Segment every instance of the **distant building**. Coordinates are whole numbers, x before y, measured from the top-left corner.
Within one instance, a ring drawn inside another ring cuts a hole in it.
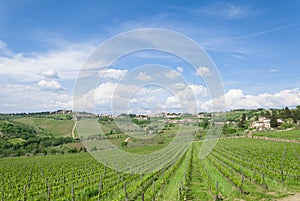
[[[180,118],[181,117],[181,113],[176,114],[178,113],[166,113],[165,119],[166,118],[172,119],[176,118]]]
[[[271,128],[270,120],[269,118],[261,117],[260,117],[258,121],[254,121],[250,127],[261,131],[262,130],[266,130]],[[277,119],[277,124],[279,125],[283,123],[284,122],[280,119]]]
[[[250,127],[258,130],[264,130],[269,129],[271,128],[270,119],[268,118],[260,117],[258,121],[254,121]]]
[[[101,118],[109,118],[114,119],[115,117],[111,115],[105,114],[98,114],[98,117]]]
[[[148,116],[146,115],[136,115],[137,116],[133,118],[135,119],[140,120],[148,120]]]

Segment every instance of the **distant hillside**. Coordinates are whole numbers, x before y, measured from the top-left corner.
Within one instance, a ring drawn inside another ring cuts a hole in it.
[[[11,116],[6,116],[6,118],[10,119],[10,120],[15,122],[19,122],[32,127],[40,133],[46,133],[52,136],[61,137],[71,137],[72,135],[72,130],[74,125],[74,121],[72,119],[72,114],[51,114],[36,113],[32,114],[19,114]]]
[[[57,137],[71,137],[71,133],[74,125],[74,121],[72,120],[59,120],[51,118],[41,118],[29,117],[26,117],[22,118],[16,118],[15,121],[18,122],[24,123],[24,124],[33,126],[35,128],[46,131],[47,133]]]
[[[170,142],[175,135],[180,124],[192,125],[197,127],[194,136],[196,140],[204,140],[207,133],[213,124],[212,119],[213,113],[209,113],[205,112],[196,114],[171,114],[177,118],[168,116],[154,117],[165,123],[160,131],[158,125],[150,124],[150,116],[130,114],[126,120],[132,121],[134,128],[123,126],[123,130],[116,124],[115,119],[122,119],[126,114],[114,117],[107,115],[99,115],[83,113],[81,117],[73,119],[73,115],[72,111],[60,110],[61,111],[49,112],[8,114],[0,114],[0,157],[25,155],[48,154],[83,151],[84,147],[79,143],[79,139],[72,139],[78,137],[77,131],[75,127],[75,120],[82,118],[87,119],[91,118],[96,119],[101,127],[102,133],[89,136],[91,139],[102,138],[110,139],[113,144],[121,148],[128,147],[137,147],[144,144],[156,146],[164,146]],[[242,136],[265,136],[275,138],[299,140],[300,120],[300,105],[295,108],[291,109],[287,107],[280,109],[263,109],[247,110],[243,109],[227,111],[225,120],[222,131],[222,137]],[[148,135],[156,136],[145,141],[133,135],[143,135],[146,130]],[[130,132],[130,142],[124,142],[129,136],[127,132],[123,132],[124,129]],[[291,130],[291,131],[279,133],[275,132],[280,130],[284,131]],[[259,132],[266,132],[263,134],[256,134]],[[72,144],[75,142],[79,144]]]
[[[74,121],[72,119],[72,114],[43,114],[40,113],[36,114],[28,114],[0,115],[0,157],[7,156],[33,155],[41,153],[45,154],[52,153],[68,151],[64,149],[61,145],[76,141],[72,137],[72,130],[74,125]]]

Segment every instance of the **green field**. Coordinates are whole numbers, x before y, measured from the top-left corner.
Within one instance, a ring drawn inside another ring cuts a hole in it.
[[[72,120],[59,120],[48,118],[50,119],[44,118],[37,118],[33,119],[34,123],[40,127],[40,128],[44,129],[48,132],[52,134],[54,136],[63,136],[61,137],[71,136],[71,132],[74,125],[74,121]]]
[[[38,125],[36,125],[35,121],[34,123],[34,118],[30,117],[22,117],[20,118],[13,118],[14,121],[22,123],[26,125],[28,125],[34,127],[35,129],[39,129]]]
[[[291,140],[299,140],[300,142],[300,130],[289,130],[287,131],[276,131],[262,132],[254,134],[252,135],[255,136],[262,136],[271,138],[275,138]]]
[[[300,170],[299,161],[300,145],[295,143],[278,142],[246,138],[239,138],[235,139],[221,139],[211,154],[203,160],[198,159],[198,155],[202,142],[195,142],[179,160],[166,168],[155,173],[139,175],[120,173],[103,166],[86,153],[28,157],[12,158],[6,158],[0,159],[0,173],[2,177],[0,181],[0,200],[7,200],[126,200],[142,200],[142,196],[146,200],[223,200],[276,200],[300,191]],[[141,152],[146,153],[148,148],[146,147],[140,149],[127,147],[127,151]]]
[[[23,124],[31,126],[37,130],[41,131],[44,130],[48,133],[49,133],[56,137],[71,137],[72,130],[74,125],[74,121],[73,120],[61,119],[63,120],[51,118],[41,118],[27,117],[23,117],[21,118],[14,118],[13,120],[17,122],[23,123]]]

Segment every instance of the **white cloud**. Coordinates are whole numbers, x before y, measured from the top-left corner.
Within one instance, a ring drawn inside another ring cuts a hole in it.
[[[278,69],[272,68],[274,69],[269,69],[269,72],[276,73],[274,72],[279,72],[279,69]]]
[[[59,78],[58,73],[53,69],[43,69],[40,73],[40,75],[44,76],[46,78]]]
[[[148,113],[151,112],[153,107],[158,107],[165,111],[182,111],[194,113],[201,111],[212,111],[212,107],[214,103],[215,110],[225,109],[221,107],[226,103],[225,107],[227,110],[241,108],[246,108],[251,109],[263,107],[264,108],[271,108],[287,106],[295,106],[300,104],[300,91],[298,88],[290,90],[283,90],[273,94],[265,93],[256,95],[246,94],[240,89],[230,89],[225,95],[218,99],[208,99],[209,94],[208,89],[201,85],[178,83],[172,85],[172,91],[166,91],[165,89],[158,87],[142,87],[112,82],[107,82],[99,85],[95,90],[91,90],[87,93],[83,95],[77,103],[82,105],[83,109],[91,108],[87,111],[93,111],[94,107],[91,100],[95,100],[96,108],[98,108],[97,112],[111,112],[112,109],[115,114],[126,112]],[[49,85],[55,88],[59,88],[59,86],[43,81],[40,85],[47,87]]]
[[[7,47],[6,43],[4,43],[4,42],[0,40],[0,52],[1,54],[1,50],[4,54],[5,55],[11,55],[12,53]]]
[[[99,73],[100,75],[103,74],[103,77],[101,78],[108,79],[119,80],[125,77],[128,72],[128,70],[125,70],[115,69],[110,68],[104,71],[100,71]]]
[[[21,53],[5,52],[8,54],[1,54],[4,50],[8,50],[5,43],[1,42],[0,45],[0,74],[5,78],[4,82],[0,83],[1,87],[6,89],[0,91],[0,105],[0,111],[5,112],[15,112],[38,111],[52,110],[65,108],[68,109],[72,109],[72,96],[68,94],[66,89],[58,82],[52,79],[59,78],[62,80],[67,80],[69,83],[75,79],[88,54],[94,49],[93,45],[86,43],[77,44],[65,43],[60,48],[46,52],[38,53]],[[45,79],[40,79],[42,75]],[[14,84],[16,83],[24,83],[22,84]]]
[[[47,90],[61,91],[64,90],[61,84],[58,82],[54,80],[48,81],[44,80],[40,80],[37,84],[37,85],[40,89]]]
[[[64,90],[61,84],[58,82],[54,80],[48,81],[44,80],[40,80],[37,84],[37,86],[41,88],[42,89],[50,90],[54,90],[59,91]]]
[[[182,111],[184,112],[188,112],[195,113],[198,111],[198,102],[200,101],[208,95],[207,89],[204,87],[200,85],[193,85],[189,84],[191,85],[187,85],[182,89],[177,90],[179,91],[174,92],[174,96],[176,96],[178,100],[179,100],[182,107]]]
[[[177,78],[180,77],[180,73],[175,70],[171,69],[173,70],[169,70],[171,71],[165,73],[165,76],[170,79],[172,79],[172,80]]]
[[[74,107],[73,107],[75,111],[83,111],[94,112],[94,107],[93,102],[97,106],[101,108],[105,108],[105,110],[110,110],[111,106],[111,102],[115,90],[118,85],[118,83],[108,82],[104,83],[101,83],[96,89],[92,89],[87,92],[79,97],[75,96],[74,99]],[[99,111],[102,112],[104,111]]]
[[[44,111],[51,111],[59,109],[72,109],[72,96],[68,94],[64,91],[60,90],[60,93],[57,93],[57,90],[52,90],[53,86],[54,89],[59,88],[59,84],[53,83],[40,82],[40,85],[37,84],[32,86],[16,84],[4,85],[1,86],[2,90],[0,92],[0,112],[21,112]],[[50,87],[50,90],[46,90],[42,87]]]
[[[61,79],[75,79],[80,69],[89,53],[93,50],[94,46],[85,44],[80,44],[76,45],[72,44],[68,44],[60,49],[54,50],[44,53],[31,53],[27,54],[21,53],[14,53],[9,56],[4,56],[0,57],[0,70],[3,74],[19,81],[34,82],[38,81],[40,79],[40,75],[47,76],[51,77],[51,73],[59,73]],[[51,66],[51,69],[48,67]]]
[[[225,95],[218,99],[210,100],[202,104],[202,109],[207,110],[212,110],[212,103],[215,103],[216,109],[217,110],[222,108],[220,106],[226,103],[226,110],[235,109],[239,109],[243,108],[247,109],[266,108],[280,108],[286,106],[295,106],[299,105],[300,101],[300,91],[297,87],[296,89],[291,89],[283,90],[273,94],[268,93],[264,93],[256,95],[244,94],[243,90],[239,89],[232,89],[228,91]]]
[[[178,67],[176,68],[178,72],[182,73],[183,72],[183,68],[182,67]]]
[[[166,105],[165,108],[169,108],[172,109],[177,108],[181,108],[181,105],[179,101],[176,96],[172,96],[168,97],[166,101]]]
[[[138,80],[145,81],[153,79],[151,76],[144,72],[139,72],[138,76],[135,78]]]
[[[0,39],[0,49],[2,50],[6,48],[6,44],[2,41]]]
[[[3,103],[0,111],[5,111],[5,106],[13,108],[19,108],[19,111],[30,110],[45,109],[50,108],[71,106],[72,97],[65,94],[63,87],[60,83],[54,80],[41,80],[41,74],[46,78],[58,78],[58,75],[63,80],[76,78],[78,71],[88,55],[94,47],[90,45],[69,45],[60,49],[50,51],[46,53],[34,53],[30,54],[16,53],[9,56],[0,56],[0,74],[22,82],[37,83],[33,86],[17,85],[5,85],[0,92],[0,103]],[[273,94],[267,93],[256,95],[247,95],[241,90],[237,89],[233,89],[225,93],[227,108],[237,108],[276,107],[297,105],[300,103],[299,96],[299,89],[289,90],[284,90]],[[182,83],[174,84],[174,89],[176,89],[176,95],[183,98],[188,104],[194,92],[197,99],[200,99],[207,94],[207,90],[197,85],[191,85],[187,86]],[[109,108],[110,101],[113,96],[113,92],[118,84],[111,82],[109,83],[104,83],[97,88],[96,98],[97,104],[105,108]],[[128,74],[127,70],[109,69],[105,75],[105,78],[115,81],[122,78]],[[154,97],[151,90],[144,91],[144,97],[136,97],[132,103],[149,102],[161,97],[159,91]],[[166,73],[165,76],[171,79],[178,78],[183,70],[181,67],[177,68]],[[196,74],[200,76],[207,76],[212,74],[207,67],[201,67],[197,69]],[[128,93],[135,86],[118,85],[124,90],[124,94]],[[209,109],[209,101],[202,102],[200,109]],[[5,43],[0,40],[0,51],[8,50]],[[87,102],[94,97],[92,92],[85,96]],[[150,75],[144,73],[140,76],[146,78]],[[277,69],[270,69],[271,72],[277,72]],[[153,43],[159,43],[159,40],[154,40]],[[122,99],[122,94],[117,95]],[[164,108],[169,107],[166,104]],[[102,64],[106,64],[105,60]]]
[[[211,76],[211,73],[209,68],[207,67],[198,67],[196,71],[196,75],[199,76]]]
[[[110,113],[112,109],[114,114],[119,114],[125,112],[132,112],[147,113],[151,112],[153,108],[158,107],[165,111],[181,111],[192,112],[196,111],[197,97],[201,98],[207,94],[206,90],[203,86],[189,85],[178,83],[181,86],[177,88],[171,88],[176,91],[169,91],[168,89],[154,85],[141,87],[139,86],[119,83],[107,82],[99,85],[96,90],[91,90],[87,93],[83,95],[76,101],[77,109],[79,108],[90,111],[93,111],[94,106],[90,104],[95,100],[96,108],[98,108],[98,112],[106,112]]]
[[[153,91],[144,89],[138,90],[139,86],[118,83],[116,82],[106,82],[100,84],[96,89],[92,89],[79,97],[75,97],[76,99],[74,103],[75,110],[81,110],[94,112],[94,105],[91,104],[94,102],[96,107],[99,111],[97,112],[110,112],[112,110],[118,113],[126,112],[128,104],[131,99],[135,99],[140,102],[145,102],[145,100],[149,101],[151,100],[150,96]]]
[[[172,88],[176,90],[181,90],[185,88],[186,86],[186,84],[182,83],[176,83],[172,85]]]
[[[196,97],[204,97],[208,96],[208,92],[207,88],[201,85],[195,85],[191,84],[187,86],[190,88],[191,88]]]
[[[226,3],[218,2],[220,3],[215,3],[210,5],[209,7],[205,7],[197,10],[194,10],[194,12],[198,12],[209,15],[213,15],[218,16],[229,19],[232,19],[244,17],[250,14],[249,8],[244,6],[239,5],[235,5],[231,3]],[[254,13],[254,11],[251,12]]]

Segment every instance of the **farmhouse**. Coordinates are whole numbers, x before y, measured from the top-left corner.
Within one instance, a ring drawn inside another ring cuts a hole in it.
[[[269,118],[261,117],[258,121],[254,121],[250,127],[256,129],[260,131],[262,130],[266,130],[271,128],[270,120]],[[279,125],[283,123],[284,122],[280,119],[277,119],[277,124]]]
[[[270,129],[271,127],[270,123],[270,119],[269,118],[261,117],[258,121],[254,121],[251,126],[251,128],[256,128],[254,129],[261,130]]]
[[[137,116],[133,118],[135,119],[140,120],[148,120],[148,116],[146,115],[136,115]]]
[[[176,118],[180,118],[181,117],[181,113],[176,114],[178,113],[167,113],[165,117],[166,118],[172,119]]]

